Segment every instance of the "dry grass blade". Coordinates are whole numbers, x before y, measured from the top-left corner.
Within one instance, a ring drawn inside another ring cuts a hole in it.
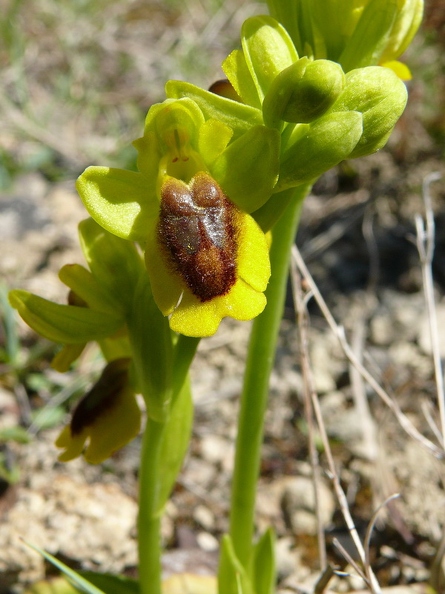
[[[339,541],[336,537],[333,540],[333,544],[338,550],[348,563],[357,573],[364,581],[366,583],[368,583],[368,579],[364,571],[358,566],[356,562],[351,556],[348,552]],[[343,572],[336,572],[337,575],[348,575],[347,573]]]
[[[430,582],[431,586],[438,592],[442,592],[445,585],[445,562],[444,564],[445,556],[445,534],[443,534],[442,539],[440,543],[431,565],[431,569]]]
[[[430,440],[420,433],[408,418],[401,410],[398,405],[387,393],[378,382],[357,358],[354,353],[345,336],[344,328],[337,324],[310,273],[306,266],[298,248],[294,244],[292,252],[292,256],[295,261],[297,266],[311,290],[317,303],[333,333],[337,336],[344,353],[347,358],[356,368],[363,378],[379,396],[395,415],[400,425],[407,433],[438,458],[443,458],[445,454],[443,447],[439,447]]]
[[[373,515],[367,529],[365,536],[364,545],[366,558],[365,571],[370,565],[370,543],[373,530],[380,512],[386,505],[396,498],[400,497],[400,494],[396,493],[387,498],[376,510]]]
[[[327,564],[326,546],[324,532],[324,527],[321,520],[322,516],[320,508],[319,492],[320,476],[320,468],[314,434],[315,432],[311,395],[314,391],[314,385],[310,367],[308,343],[308,317],[307,313],[306,302],[301,284],[301,278],[297,269],[294,263],[292,263],[292,272],[291,276],[293,292],[297,314],[297,325],[300,342],[300,358],[304,384],[304,403],[305,413],[308,430],[308,436],[310,459],[312,472],[315,506],[316,512],[318,544],[320,569],[325,572]]]
[[[423,184],[423,197],[425,208],[425,222],[419,214],[415,218],[417,237],[416,244],[420,257],[424,292],[427,309],[429,327],[434,366],[438,405],[440,418],[441,436],[440,443],[445,450],[445,397],[443,371],[442,367],[437,317],[434,295],[434,285],[432,271],[432,264],[434,252],[435,240],[435,232],[434,215],[431,203],[431,198],[429,190],[430,184],[440,179],[441,175],[437,173],[432,173],[425,177]]]
[[[367,563],[365,551],[359,536],[348,505],[347,498],[340,483],[340,478],[337,472],[329,441],[323,419],[317,393],[314,388],[310,364],[310,359],[308,349],[307,320],[307,313],[306,302],[303,298],[303,291],[301,287],[301,278],[295,266],[295,260],[292,265],[292,281],[294,289],[294,300],[299,322],[300,344],[303,378],[306,399],[310,399],[314,415],[317,422],[322,442],[329,468],[329,472],[342,514],[361,561],[366,570],[364,574],[353,561],[353,565],[362,577],[366,574],[364,578],[373,594],[378,594],[382,591],[371,568]],[[344,551],[348,562],[352,561],[349,555]]]

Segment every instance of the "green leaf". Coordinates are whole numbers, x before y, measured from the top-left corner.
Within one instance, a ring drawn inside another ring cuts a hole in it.
[[[129,337],[133,353],[133,360],[138,388],[144,397],[147,405],[147,412],[151,419],[158,422],[164,423],[169,413],[170,400],[172,396],[172,366],[173,356],[172,333],[167,319],[155,304],[147,274],[141,276],[133,298],[133,306],[129,312],[127,322]]]
[[[55,427],[61,424],[63,420],[66,416],[66,410],[61,406],[56,407],[48,405],[44,407],[33,412],[31,416],[32,421],[33,425],[36,429],[41,430]]]
[[[88,594],[107,594],[106,592],[96,587],[78,573],[71,569],[63,563],[53,556],[42,549],[28,542],[24,541],[27,545],[38,553],[54,566],[64,573],[66,577],[70,579],[78,588],[82,592]],[[44,594],[44,589],[41,594]]]
[[[20,426],[13,426],[0,429],[0,443],[5,443],[9,441],[12,441],[23,444],[31,442],[31,437],[26,429]]]
[[[144,263],[136,247],[132,242],[119,238],[100,227],[92,218],[79,222],[79,236],[82,249],[91,271],[94,277],[108,297],[123,313],[132,307],[134,294],[140,275],[146,275]]]
[[[25,590],[23,594],[79,594],[79,589],[70,584],[65,577],[58,577],[50,579],[41,581],[34,584]]]
[[[0,284],[0,320],[2,324],[4,332],[4,340],[7,357],[7,362],[14,366],[18,360],[20,345],[15,316],[13,309],[8,301],[8,289],[2,284]]]
[[[116,332],[123,324],[124,320],[120,317],[113,316],[83,307],[57,304],[22,290],[12,290],[9,295],[10,303],[19,313],[25,322],[35,331],[51,341],[64,344],[79,344],[108,337]]]
[[[139,583],[134,579],[129,578],[125,576],[98,573],[90,571],[82,571],[81,575],[91,583],[105,592],[111,594],[139,594],[140,590]]]
[[[255,594],[274,594],[276,583],[275,558],[275,540],[273,530],[270,528],[264,532],[264,533],[254,547],[253,555],[252,580],[254,586]]]
[[[217,179],[227,196],[242,210],[249,213],[259,208],[269,199],[278,178],[279,163],[280,136],[278,131],[262,126],[255,126],[234,142],[232,142],[216,161],[211,170],[212,175]]]
[[[144,242],[147,235],[147,228],[156,217],[159,206],[155,191],[156,180],[148,178],[139,173],[106,167],[88,167],[78,179],[76,183],[77,190],[85,206],[92,218],[96,220],[98,224],[111,233],[119,237],[135,241]]]
[[[273,17],[261,15],[249,18],[242,24],[241,36],[242,46],[247,65],[257,90],[261,103],[275,77],[284,69],[288,67],[299,58],[292,41],[284,28]]]
[[[253,588],[251,583],[244,568],[238,559],[235,553],[232,542],[229,535],[224,535],[221,544],[220,558],[218,572],[218,594],[254,594]]]
[[[162,511],[175,483],[189,445],[193,418],[193,405],[189,380],[187,379],[177,398],[173,402],[163,435],[159,465],[160,471],[158,493],[158,511]]]
[[[360,139],[362,132],[362,114],[356,111],[348,111],[339,113],[330,113],[317,120],[312,124],[301,124],[296,127],[294,136],[289,139],[290,147],[283,153],[280,171],[280,176],[275,191],[280,191],[287,188],[310,182],[329,169],[348,157]]]
[[[10,461],[4,452],[0,451],[0,478],[11,485],[16,483],[20,478],[20,471],[17,465],[14,465],[12,467]]]
[[[201,89],[189,83],[181,81],[168,81],[166,85],[166,92],[168,96],[175,98],[189,97],[195,101],[203,113],[206,119],[214,118],[221,121],[233,130],[233,139],[237,138],[246,132],[253,126],[263,124],[261,111],[250,106],[231,100]]]

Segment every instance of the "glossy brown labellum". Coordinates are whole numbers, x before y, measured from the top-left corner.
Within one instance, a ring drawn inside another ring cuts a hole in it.
[[[229,201],[213,178],[208,173],[200,172],[194,176],[189,185],[181,181],[171,178],[162,186],[160,217],[158,229],[158,239],[171,266],[181,277],[193,294],[203,302],[227,294],[236,281],[237,234],[236,229],[237,208]]]
[[[226,79],[222,79],[215,82],[210,86],[208,90],[213,93],[220,96],[239,102],[243,102],[239,96],[230,82]]]

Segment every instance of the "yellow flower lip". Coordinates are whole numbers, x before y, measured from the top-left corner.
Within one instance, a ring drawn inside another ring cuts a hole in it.
[[[238,209],[226,196],[218,184],[208,173],[201,171],[194,175],[189,184],[166,176],[162,187],[160,212],[158,224],[147,240],[145,254],[146,264],[155,301],[162,313],[169,317],[170,327],[175,331],[189,336],[202,337],[214,334],[223,318],[228,316],[240,320],[250,320],[262,312],[266,304],[265,291],[270,275],[270,262],[266,237],[252,217]]]
[[[89,392],[80,401],[73,414],[71,423],[64,428],[55,442],[56,446],[64,449],[58,460],[65,462],[73,459],[84,453],[85,460],[94,464],[99,463],[106,459],[136,436],[140,427],[140,410],[137,404],[133,390],[129,382],[129,368],[131,360],[127,358],[121,358],[108,363],[99,379]]]

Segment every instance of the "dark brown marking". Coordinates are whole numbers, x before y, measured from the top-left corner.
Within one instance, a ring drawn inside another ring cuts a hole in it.
[[[97,382],[93,386],[78,403],[73,413],[70,425],[72,436],[80,434],[87,427],[93,424],[100,415],[104,413],[113,406],[119,394],[129,382],[129,367],[131,360],[128,358],[121,358],[108,363]]]
[[[208,90],[213,93],[220,96],[239,102],[243,102],[239,96],[230,82],[226,79],[222,79],[215,82],[210,86]]]
[[[181,277],[193,294],[203,302],[227,294],[236,281],[237,232],[236,227],[237,207],[229,201],[213,178],[207,173],[199,172],[188,185],[179,180],[171,178],[162,186],[160,217],[158,228],[158,239],[171,266]]]

